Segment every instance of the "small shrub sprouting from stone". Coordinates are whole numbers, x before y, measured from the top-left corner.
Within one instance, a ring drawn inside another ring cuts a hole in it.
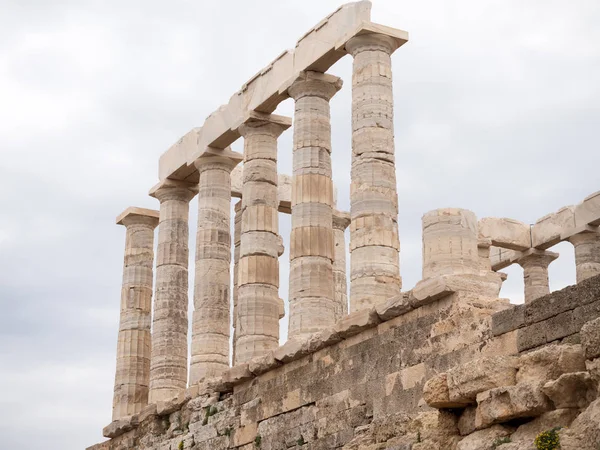
[[[494,449],[503,444],[510,443],[511,443],[511,441],[510,437],[500,437],[502,438],[497,438],[492,444]]]
[[[260,448],[262,440],[262,437],[259,435],[258,434],[255,438],[254,443],[256,448]]]
[[[183,450],[184,448],[184,443],[185,442],[181,441],[180,442],[178,445],[178,450]]]
[[[417,439],[416,441],[417,443],[421,443],[422,442],[421,438],[421,434],[419,430],[417,433]]]
[[[305,443],[304,439],[302,435],[300,435],[300,437],[297,441],[297,445],[300,446],[304,445]]]
[[[556,450],[560,449],[560,439],[559,432],[562,427],[556,427],[549,430],[545,431],[541,433],[536,437],[534,442],[536,449],[541,450]]]
[[[232,436],[231,435],[232,429],[232,427],[227,427],[224,431],[224,435],[228,437]]]
[[[208,422],[208,418],[218,413],[218,409],[214,406],[207,406],[205,409],[205,415],[202,425],[206,425]]]

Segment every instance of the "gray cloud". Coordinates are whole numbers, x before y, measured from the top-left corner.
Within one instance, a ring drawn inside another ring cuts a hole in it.
[[[4,0],[0,20],[0,212],[0,383],[2,387],[0,431],[6,448],[76,449],[101,441],[101,428],[110,421],[124,231],[114,225],[114,217],[127,206],[158,207],[146,191],[157,182],[157,160],[161,153],[231,96],[242,84],[323,17],[338,7],[338,1],[290,1],[158,2]],[[471,208],[478,216],[512,217],[529,223],[565,205],[576,203],[598,188],[597,126],[600,120],[600,28],[600,3],[588,0],[568,4],[556,0],[465,2],[376,0],[373,10],[374,21],[410,31],[412,40],[393,56],[397,166],[402,273],[406,290],[421,278],[420,216],[430,209],[447,206]],[[345,80],[345,88],[332,100],[334,179],[339,190],[339,208],[349,209],[351,59],[344,58],[330,70]],[[575,282],[571,244],[559,244],[560,258],[549,267],[553,290]],[[512,266],[501,295],[522,302],[522,271]],[[280,139],[279,170],[291,174],[291,134],[289,130]],[[288,255],[281,258],[282,297],[287,298]],[[287,100],[277,111],[291,116],[294,106]],[[281,234],[288,236],[290,225],[288,217],[281,219]],[[193,201],[189,217],[194,235],[196,206]]]

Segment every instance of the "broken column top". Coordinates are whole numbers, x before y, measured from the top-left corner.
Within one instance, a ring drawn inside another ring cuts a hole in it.
[[[148,209],[136,207],[129,207],[119,215],[116,219],[116,224],[121,225],[127,225],[125,221],[130,221],[137,219],[144,220],[148,220],[152,223],[156,222],[154,226],[158,226],[159,216],[159,211]]]

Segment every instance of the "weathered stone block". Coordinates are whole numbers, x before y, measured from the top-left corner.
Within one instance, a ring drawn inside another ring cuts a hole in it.
[[[458,422],[458,426],[459,432],[461,436],[465,436],[470,434],[477,430],[476,423],[476,406],[470,406],[465,408],[459,418]]]
[[[477,431],[463,438],[457,445],[456,450],[495,450],[495,442],[498,438],[510,436],[513,428],[497,425],[492,427],[484,430]]]
[[[499,356],[497,357],[487,357],[474,360],[455,368],[451,369],[447,372],[447,378],[450,400],[457,402],[474,403],[478,393],[502,386],[509,386],[515,384],[518,361],[517,357],[507,356]]]
[[[447,284],[445,277],[438,277],[421,280],[416,285],[410,292],[408,301],[412,308],[417,308],[452,294],[455,291]]]
[[[445,408],[463,408],[471,402],[451,401],[450,399],[447,378],[447,373],[441,373],[430,378],[425,384],[423,390],[423,398],[427,405],[431,407],[440,409]]]
[[[342,339],[336,331],[332,328],[329,328],[313,334],[308,337],[308,338],[304,343],[304,350],[308,353],[313,353],[321,349],[335,344],[341,341]]]
[[[111,422],[108,426],[104,427],[103,432],[103,436],[111,439],[119,436],[131,430],[139,425],[139,419],[138,415],[133,415]]]
[[[235,385],[254,378],[254,374],[249,370],[249,363],[242,363],[231,367],[223,373],[223,379],[225,383]]]
[[[549,397],[557,408],[584,408],[592,402],[597,396],[597,387],[589,373],[585,372],[570,373],[563,374],[556,380],[548,382],[543,386],[542,391],[545,395]]]
[[[404,292],[397,296],[392,297],[383,303],[376,305],[376,311],[381,321],[387,321],[404,314],[412,309],[412,307],[409,302],[409,292]]]
[[[493,424],[507,422],[511,420],[519,418],[536,417],[553,408],[549,399],[542,391],[542,383],[527,382],[512,386],[506,386],[500,387],[478,394],[477,398],[476,427],[486,427]]]
[[[580,334],[582,345],[584,349],[585,355],[587,359],[591,359],[596,358],[600,356],[600,318],[596,319],[586,323],[581,329]]]
[[[339,320],[335,325],[334,330],[343,340],[359,333],[362,331],[373,327],[380,323],[380,319],[374,307],[369,309],[362,309],[350,314]]]
[[[261,356],[251,359],[248,363],[249,368],[250,372],[257,376],[262,374],[268,371],[281,365],[281,363],[275,359],[272,351]]]
[[[546,382],[557,378],[565,373],[577,372],[585,370],[585,359],[581,345],[550,345],[534,351],[521,355],[519,359],[519,369],[516,377],[517,383],[531,381]]]
[[[587,409],[575,419],[569,428],[561,432],[561,450],[597,450],[600,440],[600,399],[597,399],[587,407]]]
[[[299,359],[308,354],[305,347],[303,342],[295,339],[287,339],[289,340],[277,349],[273,351],[273,355],[275,360],[285,363],[293,361]]]
[[[520,352],[541,346],[546,343],[546,332],[547,322],[539,322],[517,330],[517,347]]]
[[[573,421],[577,416],[579,412],[577,409],[556,409],[558,410],[549,411],[534,419],[520,426],[511,436],[511,440],[515,443],[526,444],[526,449],[533,449],[532,445],[536,436],[542,432],[549,430],[555,427],[569,427]],[[518,450],[522,450],[523,446],[519,445]],[[501,450],[503,447],[499,447]]]
[[[492,317],[492,332],[495,337],[513,330],[523,327],[525,323],[524,309],[524,305],[517,305],[508,309],[495,313]]]

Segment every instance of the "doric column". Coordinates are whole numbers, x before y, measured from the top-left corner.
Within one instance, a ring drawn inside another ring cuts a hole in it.
[[[186,388],[188,375],[188,295],[189,225],[189,202],[197,194],[197,185],[180,181],[167,180],[151,190],[150,195],[158,199],[160,203],[160,215],[156,261],[156,276],[152,336],[152,353],[150,367],[150,382],[149,403],[169,400]]]
[[[281,133],[291,125],[291,119],[283,117],[266,115],[248,121],[238,129],[244,140],[244,160],[242,180],[242,219],[236,321],[235,363],[243,363],[254,357],[263,355],[279,346],[279,269],[278,258],[283,250],[278,232],[278,204],[277,139]]]
[[[237,331],[236,333],[238,296],[239,278],[239,265],[240,253],[241,231],[242,209],[242,203],[241,200],[235,204],[234,209],[234,251],[233,253],[234,257],[233,280],[233,317],[232,321],[233,333],[233,339],[232,352],[233,350],[232,360],[235,364],[236,359]]]
[[[575,231],[566,238],[574,247],[575,252],[576,274],[577,283],[594,276],[600,274],[600,232],[598,227],[585,226]]]
[[[230,215],[231,195],[231,170],[242,160],[241,155],[228,149],[222,150],[207,149],[204,154],[194,162],[199,174],[198,211],[194,291],[194,308],[192,328],[190,379],[190,386],[203,378],[216,376],[229,367],[230,305],[231,219]]]
[[[333,269],[334,287],[334,297],[336,308],[336,320],[348,314],[347,284],[346,269],[346,255],[345,232],[350,223],[350,213],[333,210],[334,255]]]
[[[113,420],[117,420],[140,412],[148,403],[149,374],[151,349],[151,313],[153,274],[153,256],[154,231],[159,221],[159,211],[130,207],[117,218],[117,224],[126,226],[126,239],[121,297],[120,316],[117,351],[117,358],[113,405]]]
[[[427,213],[422,217],[423,233],[423,264],[422,271],[423,279],[444,275],[480,274],[480,256],[478,251],[477,224],[477,219],[474,213],[465,209],[451,208],[435,209]]]
[[[526,251],[516,262],[524,269],[524,279],[525,303],[528,303],[538,298],[550,293],[548,275],[548,265],[560,255],[556,253],[534,249]]]
[[[335,324],[335,310],[333,274],[333,262],[334,255],[332,221],[333,189],[331,163],[331,130],[329,101],[342,85],[340,78],[331,75],[313,72],[302,72],[289,88],[288,93],[295,101],[293,148],[292,209],[292,226],[290,242],[289,330],[288,335],[290,339],[301,338]]]
[[[390,55],[397,47],[397,42],[390,37],[380,34],[365,34],[350,39],[345,48],[353,57],[352,98],[352,129],[351,208],[350,243],[351,267],[350,309],[355,311],[383,301],[400,293],[401,281],[399,266],[398,209],[394,152],[393,107],[392,76]]]

